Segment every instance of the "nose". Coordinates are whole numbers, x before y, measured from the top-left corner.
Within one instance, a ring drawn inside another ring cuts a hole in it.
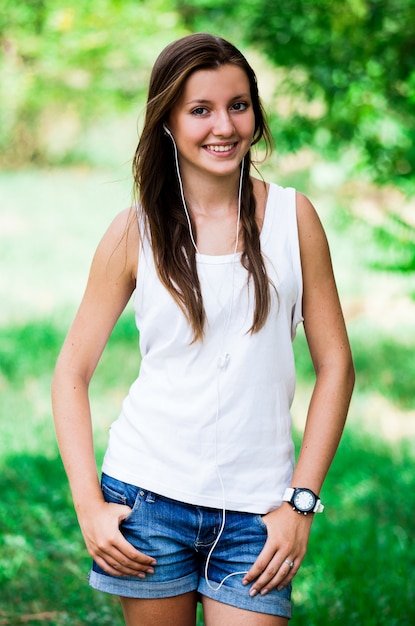
[[[235,131],[235,127],[232,119],[230,114],[228,110],[222,110],[218,111],[215,117],[215,121],[213,131],[215,135],[227,137],[232,135]]]

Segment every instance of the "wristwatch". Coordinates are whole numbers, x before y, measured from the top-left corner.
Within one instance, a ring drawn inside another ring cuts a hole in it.
[[[300,514],[306,515],[309,513],[322,513],[324,509],[324,506],[317,495],[311,490],[307,488],[294,488],[290,487],[285,490],[282,500],[290,503],[295,511],[296,511]]]

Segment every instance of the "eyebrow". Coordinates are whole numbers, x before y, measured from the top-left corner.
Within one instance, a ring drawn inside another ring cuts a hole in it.
[[[185,103],[186,105],[197,104],[210,104],[211,102],[210,100],[202,98],[197,98]],[[249,98],[251,97],[249,93],[243,93],[235,96],[231,98],[231,101],[235,101],[244,98]]]

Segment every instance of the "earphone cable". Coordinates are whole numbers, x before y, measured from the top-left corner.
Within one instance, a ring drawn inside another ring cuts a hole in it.
[[[181,197],[183,206],[185,213],[187,219],[190,237],[193,245],[197,253],[199,253],[193,234],[192,226],[190,217],[185,199],[179,164],[178,157],[178,152],[177,148],[176,143],[173,136],[169,130],[165,126],[165,130],[171,138],[172,140],[174,150],[175,162],[176,169]]]
[[[220,528],[217,536],[209,552],[205,562],[204,575],[206,583],[212,591],[218,591],[227,579],[236,575],[244,575],[248,571],[240,571],[231,573],[224,577],[217,586],[213,586],[209,580],[208,571],[211,557],[223,533],[226,522],[226,495],[225,488],[221,474],[218,459],[218,426],[220,414],[220,373],[223,367],[218,365],[218,371],[216,375],[216,389],[217,401],[215,421],[214,449],[215,451],[215,467],[221,489],[222,499],[222,518]],[[237,252],[239,244],[239,236],[241,216],[241,211],[242,191],[245,157],[243,157],[240,168],[240,172],[238,190],[238,208],[236,229],[235,244],[233,253],[231,291],[231,299],[222,333],[222,352],[225,342],[225,338],[229,325],[233,310],[235,285],[235,265],[236,261],[235,256]],[[165,130],[172,140],[174,151],[176,172],[178,180],[181,198],[188,224],[190,238],[197,253],[199,253],[193,233],[192,225],[185,198],[179,164],[177,147],[173,136],[166,126]],[[225,355],[224,367],[226,368],[229,355]]]
[[[221,537],[225,527],[226,521],[226,495],[225,488],[221,474],[218,459],[218,427],[220,415],[220,374],[222,369],[218,368],[216,379],[216,388],[217,400],[215,426],[215,467],[222,493],[222,519],[220,528],[217,536],[209,552],[205,562],[204,575],[206,583],[212,591],[218,591],[227,579],[233,576],[246,574],[248,571],[239,571],[231,573],[226,576],[220,581],[218,585],[213,586],[209,580],[208,571],[211,557]],[[226,335],[228,329],[233,310],[235,283],[235,266],[236,260],[234,257],[232,265],[231,296],[230,304],[222,334],[222,353]],[[238,205],[237,228],[234,255],[236,254],[239,243],[239,229],[241,213],[241,201],[244,163],[244,159],[242,159],[238,195]]]

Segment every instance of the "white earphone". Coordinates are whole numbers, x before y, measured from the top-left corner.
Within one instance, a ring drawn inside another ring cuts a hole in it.
[[[167,127],[165,123],[163,123],[163,129],[165,134],[171,137],[172,140],[174,141],[173,135],[172,134],[168,127]]]

